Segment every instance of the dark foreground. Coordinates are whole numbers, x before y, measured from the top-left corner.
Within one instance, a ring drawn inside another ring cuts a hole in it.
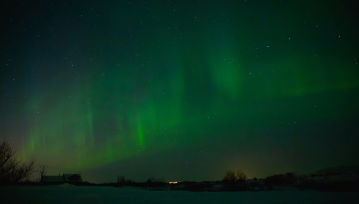
[[[359,192],[323,192],[307,190],[292,190],[270,191],[246,192],[247,191],[237,192],[201,192],[179,191],[154,191],[131,187],[121,187],[121,188],[93,186],[75,186],[68,184],[53,186],[0,186],[0,193],[1,203],[267,203],[320,203],[359,203]]]

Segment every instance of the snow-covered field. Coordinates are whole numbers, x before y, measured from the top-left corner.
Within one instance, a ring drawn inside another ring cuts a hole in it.
[[[94,187],[79,187],[68,185],[60,186],[42,186],[38,187],[22,186],[14,186],[0,187],[0,203],[89,203],[177,203],[261,203],[265,204],[278,203],[304,203],[308,204],[313,203],[359,203],[359,193],[351,192],[327,192],[305,191],[275,191],[253,192],[198,192],[176,191],[155,191],[133,188]]]

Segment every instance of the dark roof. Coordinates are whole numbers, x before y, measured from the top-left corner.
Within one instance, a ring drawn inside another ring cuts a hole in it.
[[[57,183],[64,182],[64,180],[63,176],[42,176],[42,182],[53,183]]]

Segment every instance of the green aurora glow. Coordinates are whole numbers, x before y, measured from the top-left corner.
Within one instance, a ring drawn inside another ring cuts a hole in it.
[[[5,43],[7,51],[1,57],[3,61],[12,60],[1,66],[1,120],[2,137],[14,142],[22,159],[34,159],[49,166],[52,173],[61,171],[100,172],[111,167],[112,172],[99,179],[110,180],[121,173],[138,178],[145,178],[149,176],[208,179],[220,178],[227,168],[243,168],[251,177],[280,171],[306,171],[327,166],[358,163],[355,145],[358,141],[355,125],[358,121],[359,83],[359,70],[358,23],[353,20],[357,14],[347,1],[234,1],[197,1],[138,1],[98,3],[89,2],[45,3],[30,6],[23,15],[13,17],[12,24],[8,22],[8,32],[1,35],[9,40]],[[160,170],[156,167],[162,163],[169,164]],[[17,4],[12,9],[20,10],[25,9]],[[178,170],[175,163],[183,167],[182,171]],[[151,166],[151,158],[157,158]],[[136,166],[146,170],[135,170]],[[132,166],[127,163],[136,160]],[[139,171],[149,171],[151,175]],[[15,38],[13,32],[19,33]]]

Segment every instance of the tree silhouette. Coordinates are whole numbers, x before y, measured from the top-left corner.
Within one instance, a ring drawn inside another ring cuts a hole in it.
[[[15,153],[11,146],[7,143],[3,141],[0,145],[0,183],[15,183],[23,180],[27,178],[32,174],[34,166],[34,162],[31,162],[27,164],[22,163],[15,159]]]
[[[225,182],[232,183],[241,182],[245,182],[247,179],[247,175],[242,171],[236,171],[238,172],[231,171],[227,171],[222,181]]]
[[[47,171],[47,166],[45,165],[40,165],[39,167],[40,181],[42,182],[43,177],[46,175]]]
[[[243,182],[247,181],[248,178],[246,174],[242,171],[237,171],[237,177],[238,177],[237,181],[239,182]]]
[[[223,179],[224,182],[235,182],[237,180],[236,175],[234,171],[227,171]]]

